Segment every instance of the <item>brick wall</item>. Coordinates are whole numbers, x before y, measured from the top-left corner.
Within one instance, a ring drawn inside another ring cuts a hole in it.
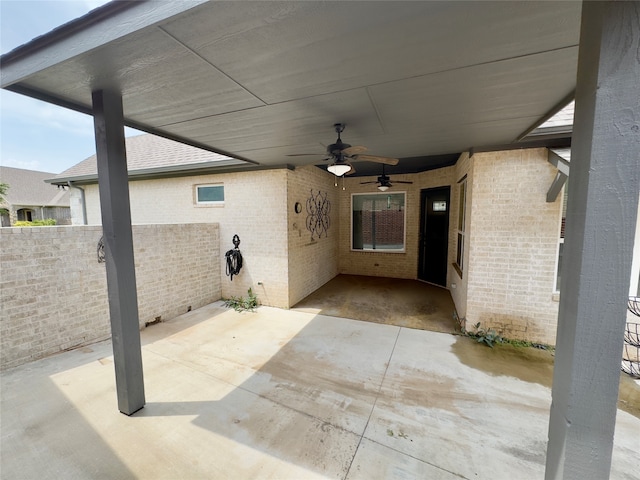
[[[553,203],[546,203],[546,193],[555,176],[556,170],[547,161],[547,149],[533,149],[478,153],[472,157],[473,165],[468,181],[472,184],[468,206],[468,279],[466,305],[467,326],[480,322],[484,328],[493,328],[507,337],[554,344],[557,322],[558,304],[553,298],[560,223],[560,197]]]
[[[281,169],[250,172],[215,174],[129,182],[132,223],[163,224],[169,222],[215,222],[220,225],[221,273],[222,297],[246,296],[248,288],[252,288],[261,304],[284,308],[289,308],[332,278],[337,274],[338,202],[337,189],[334,185],[333,176],[313,166],[293,170]],[[306,203],[312,192],[325,194],[333,208],[329,215],[330,225],[327,236],[311,239],[311,234],[306,228],[307,210]],[[225,205],[209,206],[196,205],[194,195],[195,185],[216,184],[224,185]],[[232,240],[234,234],[238,234],[244,263],[241,273],[231,281],[225,274],[224,253],[233,247]],[[97,185],[86,185],[85,190],[88,224],[101,224]],[[302,210],[298,215],[293,209],[296,202],[301,202]],[[73,189],[72,194],[80,196]]]
[[[458,222],[460,207],[460,182],[466,177],[469,179],[473,176],[473,163],[469,156],[468,152],[463,152],[460,156],[454,168],[453,176],[454,180],[451,191],[451,207],[449,245],[448,280],[448,286],[455,305],[457,314],[460,319],[465,319],[467,314],[467,303],[469,252],[469,248],[465,248],[463,260],[463,271],[459,272],[453,265],[457,259],[457,242]],[[468,238],[471,225],[471,218],[472,212],[469,206],[471,202],[473,187],[472,181],[468,180],[466,188],[466,234]]]
[[[97,244],[103,232],[100,226],[60,227],[0,228],[0,271],[0,367],[6,368],[77,346],[108,338],[110,333],[105,265],[97,263]],[[140,327],[160,316],[165,320],[187,311],[189,307],[195,309],[221,298],[218,225],[214,224],[193,224],[189,225],[142,225],[133,227],[133,234]]]
[[[289,308],[288,275],[288,228],[286,212],[287,208],[287,169],[277,169],[251,172],[216,174],[133,181],[129,182],[132,224],[197,223],[219,223],[220,259],[222,297],[246,296],[249,288],[253,289],[262,305]],[[219,184],[224,186],[225,205],[197,205],[195,199],[195,185]],[[239,248],[243,256],[243,267],[240,273],[231,280],[225,274],[225,262],[224,253],[234,247],[232,241],[236,233],[241,241]],[[84,185],[88,224],[101,224],[98,191],[98,185]]]
[[[334,176],[312,166],[290,170],[287,175],[287,214],[289,230],[288,235],[288,259],[289,305],[294,305],[338,274],[338,246],[339,228],[338,213],[339,188],[334,187]],[[320,219],[308,212],[307,201],[315,200],[321,204],[326,200],[330,206],[327,217]],[[326,235],[313,235],[307,227],[307,220],[314,225],[317,219],[327,226]],[[301,204],[301,213],[296,213],[294,209],[297,201]]]

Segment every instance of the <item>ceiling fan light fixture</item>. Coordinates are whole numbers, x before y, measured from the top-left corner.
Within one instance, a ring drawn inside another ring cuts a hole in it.
[[[377,187],[379,191],[385,192],[386,191],[390,188],[388,185],[381,185]]]
[[[349,164],[343,163],[336,163],[329,165],[327,168],[328,171],[338,177],[342,176],[351,170],[351,166]]]

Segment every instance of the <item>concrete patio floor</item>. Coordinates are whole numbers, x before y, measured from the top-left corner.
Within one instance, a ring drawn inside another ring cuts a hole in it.
[[[142,331],[147,406],[129,418],[117,411],[110,342],[101,342],[2,372],[1,437],[1,477],[8,479],[250,479],[257,478],[290,479],[336,478],[343,479],[543,479],[550,399],[551,354],[546,351],[508,347],[492,350],[466,337],[260,306],[256,313],[237,313],[218,302]],[[640,409],[637,382],[624,380],[627,391],[625,410],[618,409],[612,472],[612,479],[637,479],[640,468]]]
[[[292,309],[305,312],[400,326],[447,333],[453,333],[460,330],[454,317],[455,306],[450,293],[447,289],[416,280],[340,274],[295,305]]]

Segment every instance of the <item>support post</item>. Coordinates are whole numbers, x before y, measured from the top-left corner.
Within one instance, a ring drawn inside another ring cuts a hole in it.
[[[124,131],[122,98],[119,93],[106,90],[92,92],[99,188],[106,261],[106,269],[118,407],[120,412],[130,415],[143,407],[145,403],[140,335],[134,260]]]
[[[640,181],[640,2],[583,2],[571,168],[556,350],[546,467],[546,480],[573,479],[609,479],[616,415],[622,352]]]

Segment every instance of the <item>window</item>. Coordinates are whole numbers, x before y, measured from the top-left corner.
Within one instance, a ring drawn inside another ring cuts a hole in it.
[[[29,209],[20,209],[18,210],[17,211],[17,215],[18,221],[26,221],[30,222],[33,221],[34,215],[33,216],[33,211]]]
[[[459,182],[459,207],[458,218],[457,241],[457,249],[456,264],[459,270],[459,273],[462,274],[463,269],[465,241],[466,221],[466,193],[467,179],[466,176]]]
[[[404,252],[405,246],[405,193],[392,193],[352,194],[352,250],[396,252]]]
[[[224,204],[224,186],[219,184],[217,185],[196,185],[196,204],[201,205],[220,205]]]

